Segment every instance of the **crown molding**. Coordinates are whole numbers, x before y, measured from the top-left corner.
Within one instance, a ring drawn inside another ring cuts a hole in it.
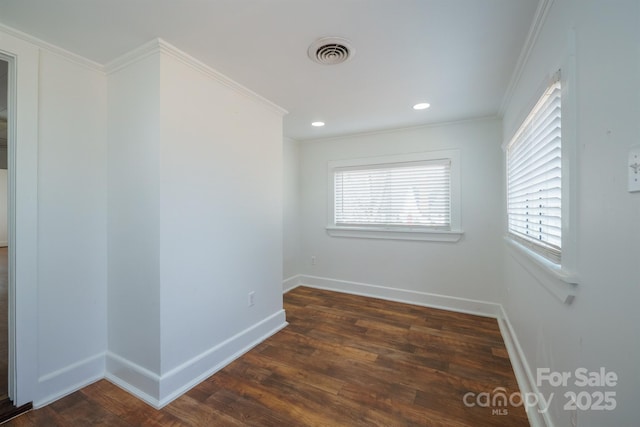
[[[511,102],[515,90],[521,78],[524,68],[528,61],[547,17],[549,11],[555,0],[539,0],[537,9],[526,39],[520,54],[513,73],[499,109],[498,116],[503,117]]]
[[[196,70],[241,94],[264,105],[281,116],[288,114],[286,110],[205,64],[163,40],[159,38],[150,41],[131,51],[120,56],[104,65],[93,61],[6,25],[0,23],[0,32],[27,42],[39,48],[60,56],[72,62],[88,69],[102,73],[110,74],[156,53],[163,53],[169,55]]]
[[[37,47],[62,57],[76,64],[94,71],[104,73],[104,67],[100,64],[50,43],[38,38],[3,24],[0,24],[0,31],[6,34],[22,40]]]
[[[106,74],[111,74],[142,60],[160,51],[160,47],[161,39],[154,39],[112,60],[104,65],[104,70]]]
[[[162,39],[156,38],[106,64],[104,68],[106,73],[110,74],[141,60],[151,55],[158,53],[166,54],[210,78],[220,83],[242,95],[257,101],[282,116],[288,114],[286,110],[221,73],[165,41]]]

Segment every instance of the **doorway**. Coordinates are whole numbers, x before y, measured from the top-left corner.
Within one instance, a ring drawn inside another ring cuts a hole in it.
[[[19,407],[14,404],[16,400],[15,339],[15,314],[16,310],[15,285],[16,263],[15,246],[15,213],[16,201],[15,181],[16,164],[15,159],[15,133],[16,97],[15,58],[8,57],[0,52],[0,423],[12,418],[28,410],[32,407],[31,403],[22,403]]]
[[[9,399],[0,402],[0,424],[6,414],[8,400],[16,411],[30,407],[37,390],[38,381],[37,322],[38,292],[37,279],[38,230],[37,178],[38,174],[38,106],[39,80],[39,48],[21,39],[2,33],[0,37],[0,62],[7,71],[2,79],[8,83],[2,85],[7,100],[5,109],[7,129],[8,215],[8,313],[2,316],[9,326],[2,329],[8,334],[8,364],[7,381]]]

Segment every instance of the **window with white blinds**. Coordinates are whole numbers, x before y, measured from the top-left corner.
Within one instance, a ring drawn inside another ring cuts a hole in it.
[[[561,111],[561,84],[559,74],[554,77],[551,83],[507,146],[507,197],[508,233],[519,242],[558,265],[561,259],[562,219],[561,212],[562,204]]]
[[[338,226],[386,226],[435,228],[449,230],[451,226],[451,161],[447,159],[438,160],[355,166],[334,169],[334,224]]]

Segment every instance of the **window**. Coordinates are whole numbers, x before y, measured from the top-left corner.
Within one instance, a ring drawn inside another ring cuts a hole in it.
[[[334,236],[384,238],[419,240],[456,241],[460,239],[458,199],[459,176],[458,151],[452,150],[444,152],[420,153],[364,159],[330,162],[329,169],[329,233]]]
[[[562,177],[561,84],[558,72],[507,146],[506,154],[507,162],[507,200],[508,232],[511,237],[531,250],[556,264],[560,264],[562,252]]]
[[[374,166],[336,169],[334,177],[334,204],[335,224],[342,225],[417,226],[450,229],[450,185],[451,163],[448,159],[431,161],[400,163]]]

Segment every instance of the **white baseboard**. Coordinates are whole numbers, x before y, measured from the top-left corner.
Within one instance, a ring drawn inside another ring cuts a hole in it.
[[[275,313],[205,352],[164,374],[161,379],[160,396],[160,407],[164,406],[221,369],[263,341],[287,326],[285,311],[280,310]]]
[[[105,353],[100,353],[38,378],[37,397],[33,402],[34,409],[40,408],[49,404],[103,378],[105,371]]]
[[[105,378],[126,391],[142,400],[154,408],[159,409],[159,390],[160,376],[157,374],[117,354],[111,352],[107,352],[106,357],[106,369]]]
[[[300,285],[301,275],[296,275],[291,277],[284,280],[283,281],[283,293],[286,293],[294,289]]]
[[[501,306],[495,303],[416,291],[348,281],[305,275],[300,275],[298,280],[300,286],[304,286],[353,294],[417,305],[488,317],[497,318],[501,315]]]
[[[520,391],[524,395],[527,393],[533,393],[538,394],[539,392],[535,378],[521,346],[504,308],[500,305],[501,314],[498,320],[500,329],[516,378]],[[547,411],[541,413],[538,407],[527,409],[527,416],[532,427],[553,427],[554,425]]]
[[[144,401],[155,408],[160,409],[239,357],[287,325],[284,309],[279,311],[175,368],[161,376],[119,356],[112,353],[107,353],[106,372],[105,376],[108,380]]]

